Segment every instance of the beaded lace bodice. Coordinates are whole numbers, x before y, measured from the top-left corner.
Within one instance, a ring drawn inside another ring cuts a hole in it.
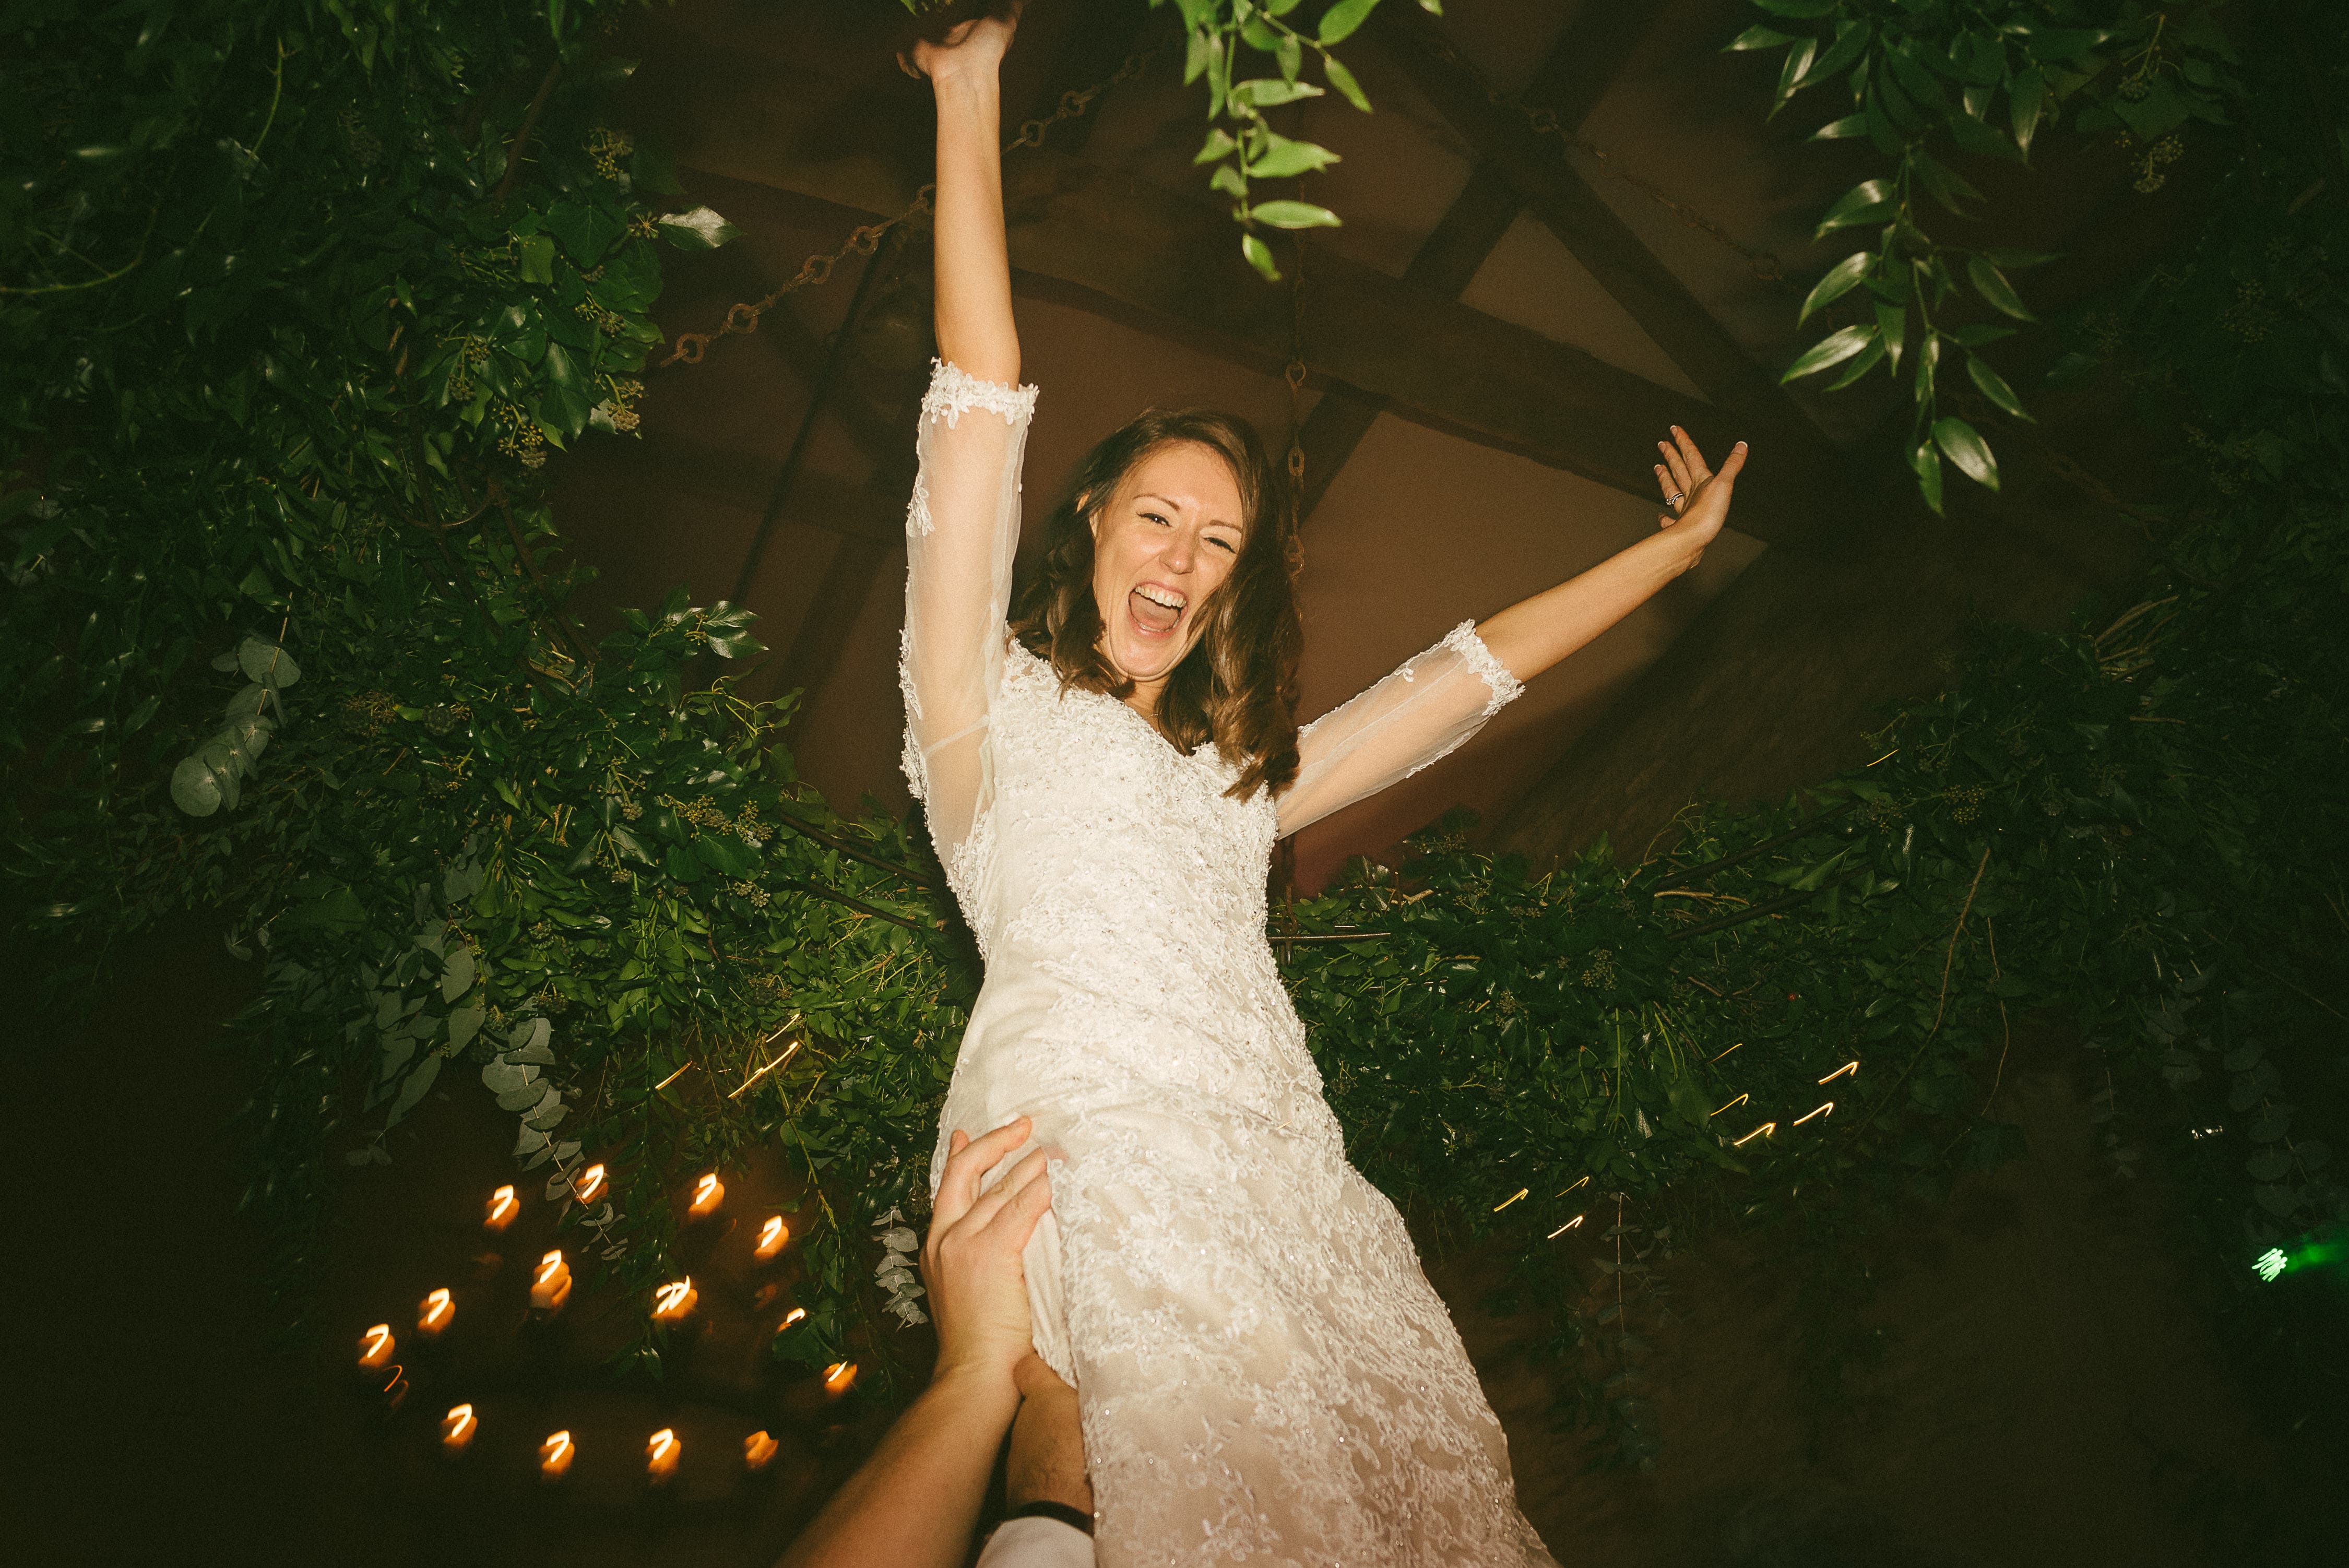
[[[1102,1564],[1233,1563],[1380,1565],[1550,1563],[1515,1505],[1501,1432],[1393,1208],[1352,1170],[1266,937],[1265,875],[1275,838],[1413,771],[1457,746],[1519,688],[1467,624],[1301,735],[1299,779],[1278,799],[1226,794],[1239,770],[1209,746],[1183,756],[1123,701],[1075,689],[1006,634],[1010,553],[1018,535],[1018,465],[1034,392],[978,382],[942,366],[924,407],[921,474],[909,511],[906,769],[988,967],[957,1061],[941,1129],[978,1132],[1026,1113],[1052,1153],[1053,1207],[1027,1258],[1039,1351],[1079,1387]]]

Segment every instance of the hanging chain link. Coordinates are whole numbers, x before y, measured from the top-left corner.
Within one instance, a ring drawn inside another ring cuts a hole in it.
[[[834,267],[851,255],[870,256],[885,235],[899,226],[935,212],[936,184],[924,184],[907,208],[888,219],[855,229],[838,251],[809,256],[794,277],[759,302],[731,304],[715,333],[688,332],[679,335],[659,366],[699,364],[714,337],[754,333],[762,315],[794,291],[827,283]],[[1090,88],[1064,92],[1051,115],[1024,122],[1019,134],[1003,148],[1005,157],[1022,149],[1040,147],[1053,126],[1081,117],[1102,95],[1138,73],[1156,50],[1143,50],[1129,56],[1114,74]]]
[[[1679,200],[1660,186],[1619,166],[1607,149],[1564,125],[1555,110],[1526,105],[1485,83],[1485,97],[1491,105],[1517,114],[1536,134],[1555,139],[1562,149],[1581,151],[1595,159],[1610,176],[1633,187],[1685,223],[1742,257],[1755,277],[1782,290],[1799,294],[1799,291],[1785,273],[1782,261],[1774,252],[1743,243],[1722,224]],[[1482,72],[1458,54],[1448,39],[1437,33],[1431,38],[1435,53],[1447,63],[1476,81],[1484,81]]]
[[[1307,458],[1301,443],[1303,418],[1301,396],[1308,373],[1303,334],[1306,243],[1301,233],[1295,243],[1291,292],[1292,314],[1288,359],[1283,373],[1288,390],[1290,437],[1286,459],[1294,500],[1302,498]]]

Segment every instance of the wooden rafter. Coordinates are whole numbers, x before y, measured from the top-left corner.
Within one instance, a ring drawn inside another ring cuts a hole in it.
[[[1565,126],[1577,127],[1588,116],[1615,76],[1661,19],[1661,8],[1594,5],[1582,6],[1538,71],[1526,98],[1548,108]],[[1436,226],[1420,244],[1404,273],[1404,280],[1433,296],[1457,301],[1524,209],[1524,198],[1504,171],[1490,163],[1480,165]],[[1330,386],[1299,434],[1306,469],[1298,515],[1300,524],[1312,514],[1341,468],[1387,404],[1387,399],[1339,383]]]
[[[1715,404],[1733,417],[1741,434],[1768,450],[1782,490],[1818,499],[1843,495],[1847,488],[1841,457],[1768,372],[1759,366],[1563,157],[1557,143],[1536,131],[1516,107],[1499,99],[1482,77],[1447,45],[1437,24],[1411,6],[1384,6],[1374,15],[1375,35],[1391,57],[1477,153],[1515,185],[1531,211],[1567,246],[1634,321]]]

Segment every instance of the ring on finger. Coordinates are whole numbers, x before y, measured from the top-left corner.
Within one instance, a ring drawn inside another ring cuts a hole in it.
[[[1676,508],[1680,507],[1685,499],[1682,492],[1675,490],[1665,497],[1667,505]]]

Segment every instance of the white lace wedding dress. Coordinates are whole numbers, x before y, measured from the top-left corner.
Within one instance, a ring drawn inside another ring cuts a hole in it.
[[[1237,772],[1208,746],[1182,756],[1137,713],[1110,696],[1071,690],[1005,631],[1023,448],[1035,390],[978,381],[949,364],[938,368],[922,409],[919,474],[909,510],[905,769],[988,965],[946,1101],[933,1187],[950,1129],[979,1133],[1025,1113],[1051,1150],[1053,1202],[1026,1259],[1040,1353],[1079,1389],[1102,1564],[1491,1565],[1553,1563],[1515,1503],[1504,1436],[1394,1208],[1351,1168],[1266,938],[1268,860],[1276,838],[1408,775],[1455,748],[1521,688],[1467,625],[1304,732],[1300,778],[1278,800],[1226,797]]]

